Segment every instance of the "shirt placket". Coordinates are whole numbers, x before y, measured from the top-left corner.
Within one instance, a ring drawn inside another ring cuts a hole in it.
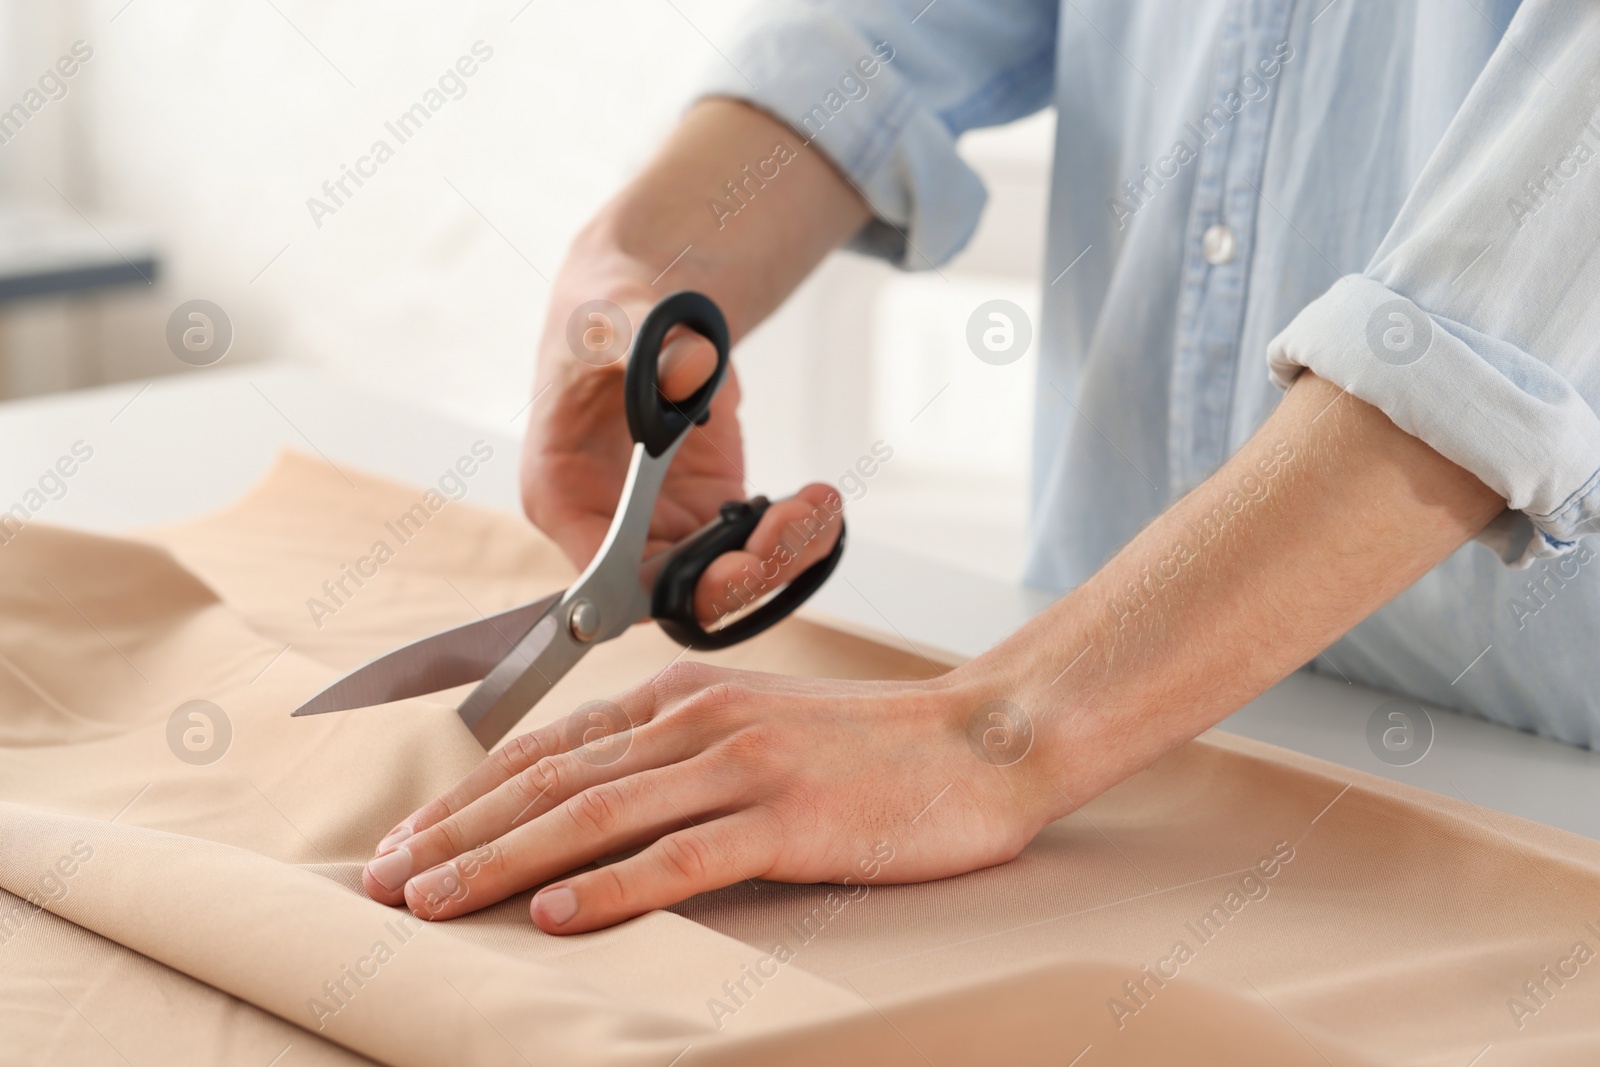
[[[1192,144],[1198,141],[1196,183],[1185,235],[1185,253],[1171,384],[1169,419],[1169,481],[1175,497],[1197,486],[1226,459],[1229,449],[1230,412],[1238,366],[1251,259],[1261,197],[1258,193],[1281,69],[1276,78],[1263,79],[1257,63],[1270,58],[1286,38],[1294,0],[1243,0],[1233,6],[1220,39],[1209,103],[1231,114],[1229,121],[1207,123],[1203,115],[1188,122],[1181,135]],[[1245,75],[1254,74],[1268,89],[1259,99],[1246,100],[1235,115],[1227,106],[1229,92],[1243,94]]]

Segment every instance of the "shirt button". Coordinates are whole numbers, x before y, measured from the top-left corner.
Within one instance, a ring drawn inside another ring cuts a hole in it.
[[[1227,225],[1216,224],[1209,227],[1204,233],[1202,239],[1202,251],[1204,259],[1213,266],[1223,266],[1233,261],[1237,248],[1237,242],[1234,233]]]

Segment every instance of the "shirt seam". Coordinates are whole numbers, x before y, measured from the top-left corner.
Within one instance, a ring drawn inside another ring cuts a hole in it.
[[[1580,487],[1567,497],[1558,508],[1547,514],[1532,512],[1525,512],[1532,519],[1553,524],[1563,521],[1567,514],[1577,509],[1600,488],[1600,468],[1596,468]]]
[[[993,115],[985,110],[996,101],[1013,100],[1025,94],[1018,89],[1032,89],[1052,81],[1056,48],[1053,39],[1048,46],[1041,49],[1020,64],[995,76],[961,100],[935,113],[943,125],[954,136],[968,129],[989,125]]]

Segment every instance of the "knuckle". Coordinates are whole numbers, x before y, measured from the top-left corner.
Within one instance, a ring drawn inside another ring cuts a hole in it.
[[[426,845],[438,845],[450,856],[460,855],[467,847],[462,821],[458,816],[452,816],[435,825],[429,832],[436,840],[422,842]]]
[[[732,771],[742,777],[768,766],[772,753],[770,731],[763,726],[757,725],[737,730],[717,742],[711,754],[724,769]]]
[[[684,711],[698,720],[714,724],[724,722],[739,711],[746,702],[748,694],[742,687],[729,680],[719,680],[704,686],[686,701]]]
[[[470,883],[486,877],[492,880],[505,874],[507,870],[507,862],[503,849],[494,842],[488,842],[462,855],[456,860],[456,868],[462,880]]]
[[[550,756],[539,759],[531,768],[527,780],[533,791],[530,800],[538,796],[557,794],[563,789],[569,776],[565,757]]]
[[[613,907],[625,906],[631,896],[628,885],[618,870],[621,864],[611,864],[601,867],[587,876],[598,888],[596,895],[603,901],[609,902]]]
[[[523,771],[538,761],[543,755],[543,744],[539,732],[531,732],[517,737],[497,751],[498,766],[505,777],[510,777]]]
[[[579,829],[601,837],[609,836],[620,825],[623,803],[621,791],[614,783],[603,783],[578,794],[566,803],[567,812]]]
[[[514,797],[519,804],[531,805],[544,798],[558,793],[567,775],[557,757],[542,757],[512,779]]]
[[[692,692],[703,687],[714,668],[699,662],[687,660],[679,660],[656,674],[650,681],[651,695],[658,704]]]
[[[471,801],[465,792],[458,785],[439,797],[430,807],[437,806],[437,819],[441,820],[455,816],[468,805]]]
[[[408,823],[412,826],[414,833],[419,833],[453,814],[450,799],[450,793],[446,793],[429,802],[417,810],[401,824]]]
[[[504,852],[496,843],[491,842],[454,854],[449,861],[437,868],[437,875],[424,888],[414,881],[407,884],[406,901],[417,915],[430,919],[438,919],[467,910],[461,906],[486,884],[504,880],[508,867]]]
[[[765,756],[770,753],[777,742],[779,732],[769,721],[757,720],[744,724],[728,738],[728,742],[740,754],[752,757]]]
[[[700,835],[685,831],[662,839],[658,845],[661,861],[674,873],[687,882],[700,883],[706,880],[712,871],[712,860],[710,846]]]

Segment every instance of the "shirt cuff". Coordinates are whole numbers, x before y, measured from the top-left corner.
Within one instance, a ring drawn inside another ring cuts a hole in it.
[[[1286,389],[1302,369],[1309,369],[1383,411],[1398,426],[1476,476],[1505,499],[1508,509],[1477,537],[1511,566],[1526,567],[1538,558],[1559,556],[1572,549],[1580,536],[1593,531],[1600,506],[1600,419],[1564,377],[1529,353],[1505,341],[1429,313],[1387,287],[1363,276],[1347,276],[1305,309],[1267,347],[1271,380]]]
[[[850,243],[855,250],[885,258],[906,269],[930,269],[947,261],[971,239],[987,196],[980,179],[956,152],[955,138],[948,127],[923,106],[911,81],[895,68],[896,42],[870,39],[847,21],[796,0],[778,0],[762,5],[747,22],[737,42],[701,81],[693,98],[720,96],[745,100],[790,125],[802,143],[818,147],[861,193],[875,216]]]

